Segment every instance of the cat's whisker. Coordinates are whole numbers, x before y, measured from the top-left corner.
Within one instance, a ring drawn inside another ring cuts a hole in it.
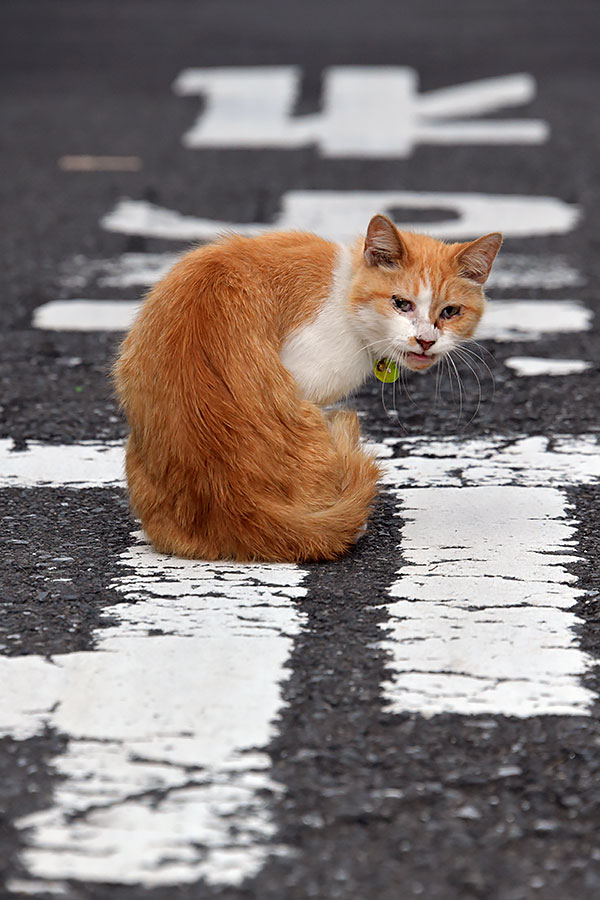
[[[471,350],[465,347],[460,346],[454,349],[463,357],[466,355],[475,366],[478,372],[482,370],[478,367],[481,366],[487,376],[488,375],[493,386],[495,381],[493,373],[491,370],[481,358]]]
[[[455,397],[453,381],[452,374],[448,360],[448,356],[446,355],[443,360],[446,365],[448,372],[448,377],[450,388],[452,401],[455,402]]]
[[[383,355],[396,364],[400,373],[401,383],[404,377],[404,363],[406,354],[402,351],[398,351],[393,345],[388,344],[388,348]],[[387,409],[383,400],[383,382],[382,385],[382,403],[388,417],[393,418],[398,422],[403,430],[407,432],[405,425],[401,420],[397,409],[396,398],[396,379],[393,383],[392,392],[392,411]]]
[[[489,374],[492,386],[492,401],[495,395],[495,380],[494,373],[484,360],[479,356],[470,348],[466,347],[461,344],[459,348],[461,351],[468,354],[472,357],[486,369],[488,374]]]
[[[381,344],[385,344],[389,345],[389,338],[384,338],[369,343],[360,348],[357,352],[350,357],[350,360],[352,360],[357,356],[361,354],[365,351],[370,349],[376,345]],[[385,352],[381,355],[385,357]]]
[[[463,338],[461,343],[468,343],[473,344],[481,351],[489,356],[491,360],[495,361],[495,358],[492,352],[486,347],[474,338]]]
[[[449,362],[452,366],[454,370],[456,376],[459,395],[459,412],[458,416],[457,425],[459,424],[462,418],[463,406],[463,391],[462,380],[460,374],[456,365],[450,353],[448,353],[447,358]]]
[[[381,384],[381,400],[384,411],[387,417],[390,418],[390,413],[385,403],[384,394],[384,393],[386,382],[382,381]]]
[[[436,379],[435,383],[434,404],[434,409],[436,409],[438,401],[440,398],[440,382],[442,371],[442,365],[438,364],[436,367]],[[441,363],[441,359],[439,362]]]
[[[385,402],[385,398],[384,394],[386,382],[381,380],[381,401],[382,407],[385,413],[386,417],[390,418],[390,413],[387,407]],[[389,339],[383,339],[376,342],[373,342],[373,344],[378,343],[385,343],[385,348],[382,352],[382,358],[389,358],[390,344]]]
[[[451,358],[451,362],[455,370],[457,378],[458,383],[459,395],[459,413],[458,417],[457,426],[462,420],[464,408],[464,400],[466,393],[464,390],[463,380],[462,379],[459,371],[454,360]]]
[[[485,348],[477,342],[471,339],[461,339],[459,346],[462,348],[467,350],[478,359],[485,365],[487,366],[487,364],[483,358],[483,357],[478,354],[470,347],[464,346],[467,344],[473,344],[479,351],[486,352],[490,359],[495,362],[495,357]]]
[[[406,372],[408,368],[406,364],[408,354],[407,351],[397,351],[397,360],[399,364],[401,380],[401,385],[403,388],[408,400],[412,405],[416,406],[418,405],[412,396],[409,390],[407,376]]]
[[[400,373],[401,377],[400,381],[400,385],[404,390],[409,400],[414,404],[414,401],[408,389],[406,378],[406,367],[407,351],[400,351],[399,355],[400,357]],[[407,435],[409,432],[408,428],[401,422],[404,431]]]
[[[394,407],[396,410],[396,419],[401,427],[405,434],[408,434],[408,429],[401,419],[397,411],[396,404],[395,394],[396,386],[396,382],[394,382]],[[399,363],[400,379],[400,386],[402,386],[404,379],[404,367],[402,364],[405,358],[405,354],[401,352],[397,361]]]
[[[468,360],[463,357],[458,347],[455,351],[461,361],[469,368],[476,380],[478,387],[478,402],[475,410],[471,417],[465,425],[464,429],[474,420],[478,413],[482,403],[482,392],[481,383],[476,371],[470,364]]]

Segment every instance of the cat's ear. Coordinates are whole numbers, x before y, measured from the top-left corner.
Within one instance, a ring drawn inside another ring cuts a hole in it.
[[[456,259],[461,276],[482,285],[488,279],[493,263],[502,243],[503,238],[500,233],[491,233],[463,246],[457,254]]]
[[[400,235],[393,222],[384,215],[375,215],[370,221],[367,231],[364,248],[364,256],[368,266],[378,266],[397,267],[407,258],[408,254],[406,247]]]

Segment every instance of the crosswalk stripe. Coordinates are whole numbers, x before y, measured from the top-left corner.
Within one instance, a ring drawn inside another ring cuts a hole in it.
[[[571,437],[532,437],[459,440],[389,439],[376,447],[385,464],[384,487],[397,497],[399,514],[407,519],[400,546],[407,559],[390,589],[390,596],[402,598],[388,608],[393,622],[398,619],[403,636],[386,646],[395,656],[396,671],[407,676],[396,683],[394,709],[409,708],[428,714],[439,711],[472,712],[479,708],[518,716],[543,712],[582,713],[590,702],[577,677],[589,664],[573,640],[571,607],[579,595],[564,565],[575,560],[572,551],[573,522],[569,521],[564,487],[597,482],[600,477],[600,457],[595,435]],[[29,451],[11,452],[10,441],[0,443],[2,486],[59,486],[75,488],[121,484],[122,446],[89,443],[64,447],[31,444]],[[470,703],[465,707],[465,678],[482,679],[477,655],[472,652],[469,635],[487,649],[486,623],[495,634],[520,628],[525,623],[545,676],[538,678],[516,659],[502,657],[503,645],[509,655],[525,633],[521,630],[498,644],[497,673],[490,676],[496,687],[481,683],[482,692],[469,691]],[[450,628],[455,641],[440,664],[440,636]],[[429,692],[406,691],[410,681],[426,682],[435,673],[435,682]],[[428,661],[421,627],[429,620],[433,658]],[[445,676],[452,676],[462,698],[457,700],[451,688],[440,689]],[[408,669],[406,648],[419,654],[420,667]],[[546,651],[544,642],[550,632],[558,660]],[[460,648],[463,639],[469,647],[454,659],[452,647]],[[508,671],[515,672],[510,691],[506,684]],[[485,609],[481,620],[471,613],[474,608]],[[554,665],[556,678],[548,691],[548,680]],[[62,458],[62,466],[52,469],[54,459]],[[413,633],[406,624],[413,619]]]
[[[69,445],[55,445],[32,441],[28,443],[28,450],[14,452],[12,440],[0,438],[0,488],[58,487],[75,488],[108,487],[124,485],[124,460],[123,443],[119,441],[105,443],[92,441]]]
[[[272,779],[264,752],[282,703],[280,689],[294,640],[306,621],[294,601],[305,595],[305,570],[300,567],[193,562],[155,554],[139,537],[120,559],[124,572],[110,586],[130,602],[106,610],[116,624],[95,630],[96,649],[46,658],[35,656],[0,658],[0,679],[12,687],[0,713],[0,732],[23,740],[51,727],[68,736],[68,747],[52,761],[61,778],[52,805],[18,821],[27,845],[21,860],[32,879],[106,881],[108,859],[112,880],[127,884],[162,885],[189,882],[201,877],[216,885],[238,884],[258,871],[271,852],[288,852],[278,844],[265,800],[281,789]],[[594,697],[580,680],[594,663],[578,646],[572,627],[581,623],[570,609],[581,593],[566,567],[576,559],[573,543],[574,526],[563,487],[594,482],[600,477],[600,462],[595,435],[548,439],[535,437],[452,440],[390,438],[375,447],[385,466],[383,489],[396,498],[398,515],[404,519],[380,647],[390,655],[389,678],[381,686],[389,712],[531,715],[587,715]],[[0,442],[2,487],[111,487],[122,484],[122,443],[60,446],[31,443],[26,451],[14,452],[9,441]],[[134,844],[122,838],[133,829],[142,837]]]
[[[186,883],[201,878],[213,884],[238,884],[261,868],[268,854],[286,850],[273,844],[275,829],[269,817],[267,798],[283,790],[269,775],[269,758],[260,750],[270,742],[282,703],[280,688],[293,642],[307,618],[293,602],[305,596],[304,569],[290,565],[249,565],[187,561],[154,553],[141,537],[119,558],[124,572],[109,585],[129,602],[104,610],[116,624],[95,630],[96,650],[44,657],[0,658],[0,680],[12,688],[0,711],[0,733],[23,740],[49,727],[68,737],[68,747],[51,762],[60,777],[51,806],[16,822],[26,835],[22,860],[30,876],[55,881],[68,878],[148,885]],[[123,839],[133,829],[139,837],[133,842]]]
[[[490,713],[524,717],[542,714],[588,715],[595,697],[580,681],[596,662],[580,650],[573,628],[584,623],[570,611],[582,594],[567,567],[578,559],[573,550],[575,525],[563,487],[597,482],[600,477],[600,456],[594,436],[558,439],[552,444],[548,438],[448,440],[387,440],[385,446],[399,449],[400,455],[388,463],[385,480],[398,502],[398,515],[404,519],[400,546],[404,560],[390,589],[390,596],[397,599],[385,607],[391,619],[382,646],[390,653],[393,676],[383,688],[391,712],[415,711],[427,716],[445,712],[465,714]]]

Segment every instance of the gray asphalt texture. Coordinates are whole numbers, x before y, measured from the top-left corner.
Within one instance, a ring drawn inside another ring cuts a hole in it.
[[[296,188],[389,189],[544,194],[582,205],[585,223],[570,235],[505,242],[510,251],[564,255],[588,280],[567,294],[597,311],[600,276],[598,148],[600,144],[600,10],[595,0],[542,0],[491,2],[428,0],[302,3],[170,0],[4,0],[0,16],[2,218],[0,222],[0,435],[22,450],[31,439],[59,443],[120,438],[126,433],[107,378],[118,338],[111,334],[44,333],[31,329],[31,313],[43,302],[79,294],[64,288],[60,274],[76,253],[104,259],[124,252],[172,250],[172,242],[122,237],[102,231],[97,222],[122,196],[150,200],[181,212],[237,221],[270,221],[284,191]],[[297,848],[294,858],[275,858],[241,889],[211,888],[204,883],[157,889],[73,882],[66,900],[199,900],[205,898],[396,900],[419,896],[432,900],[575,900],[600,897],[600,726],[597,707],[590,718],[390,715],[383,710],[380,687],[388,661],[374,646],[385,618],[386,590],[399,563],[390,501],[383,498],[366,537],[343,563],[311,566],[307,611],[310,626],[296,641],[279,735],[269,749],[276,778],[287,788],[272,808],[281,841]],[[176,99],[170,89],[175,76],[187,66],[297,64],[306,72],[298,114],[318,109],[321,70],[334,64],[409,65],[418,69],[422,91],[515,71],[535,75],[539,93],[524,115],[550,122],[551,140],[538,147],[421,147],[406,160],[323,160],[313,151],[185,151],[180,138],[200,109],[198,98]],[[48,655],[90,648],[103,608],[120,600],[108,587],[132,526],[124,493],[116,490],[1,490],[0,653]],[[464,435],[577,434],[598,431],[599,320],[589,332],[532,343],[494,345],[496,392],[486,383],[484,404]],[[15,818],[46,806],[56,777],[47,763],[64,739],[59,733],[23,741],[0,740],[0,880],[20,875]],[[571,488],[580,562],[570,568],[588,592],[575,611],[585,621],[580,644],[592,656],[600,655],[600,506],[596,488]],[[461,427],[448,389],[434,409],[434,379],[414,378],[410,388],[417,405],[403,404],[401,416],[407,435],[452,435]],[[528,354],[594,360],[594,368],[580,375],[518,379],[501,367],[503,358]],[[65,173],[56,168],[59,156],[71,153],[140,155],[145,163],[140,173]],[[366,430],[376,438],[399,432],[382,410],[378,385],[369,385],[357,398]],[[73,561],[64,565],[73,582],[62,591],[45,583],[54,557],[63,557],[67,546]],[[520,290],[522,298],[552,297],[552,291]],[[114,296],[114,292],[95,284],[91,297]],[[586,685],[600,694],[599,677],[590,675]],[[498,775],[504,766],[516,767],[512,776]]]

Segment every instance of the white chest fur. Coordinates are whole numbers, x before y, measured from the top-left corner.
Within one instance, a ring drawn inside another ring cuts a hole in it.
[[[340,244],[330,293],[323,301],[316,316],[309,322],[296,329],[286,340],[279,351],[283,363],[294,376],[304,396],[320,406],[336,402],[361,385],[370,371],[370,358],[352,323],[349,308],[348,293],[351,277],[351,255],[348,247]]]

